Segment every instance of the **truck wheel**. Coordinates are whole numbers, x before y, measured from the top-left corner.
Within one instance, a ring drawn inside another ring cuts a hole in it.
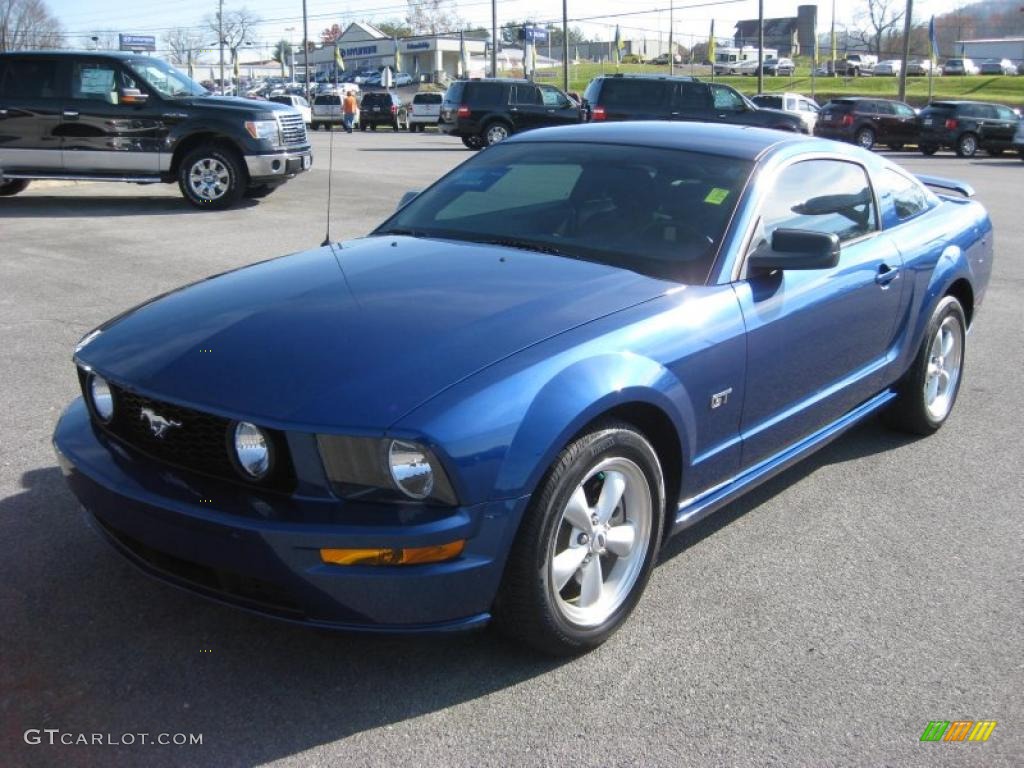
[[[17,194],[24,190],[29,184],[29,180],[15,179],[0,183],[0,197],[5,196],[12,196]]]
[[[500,121],[495,121],[486,127],[485,132],[485,140],[487,146],[491,146],[504,140],[510,136],[512,132],[508,124]]]
[[[236,152],[216,145],[205,145],[192,150],[183,158],[178,170],[179,186],[184,197],[196,207],[211,210],[220,210],[228,208],[237,203],[245,189],[246,180],[241,161]]]
[[[919,148],[921,153],[927,156],[931,156],[936,154],[938,150],[938,147],[934,145],[921,145]]]
[[[966,158],[974,157],[977,152],[978,146],[977,138],[974,133],[967,132],[962,135],[957,142],[956,149],[956,153],[959,157]]]
[[[869,127],[865,127],[858,130],[855,138],[857,145],[866,150],[871,150],[875,143],[875,132]]]
[[[484,139],[480,136],[475,135],[471,136],[465,136],[461,137],[462,143],[469,149],[475,151],[483,149],[485,145]]]

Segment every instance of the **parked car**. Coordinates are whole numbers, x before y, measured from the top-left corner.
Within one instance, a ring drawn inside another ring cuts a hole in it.
[[[835,63],[835,71],[838,75],[851,77],[871,75],[874,66],[878,61],[877,56],[866,54],[852,53],[847,55],[844,60],[837,60]],[[833,63],[830,59],[826,64],[826,74],[832,74]]]
[[[397,72],[394,77],[394,87],[405,87],[414,84],[415,80],[411,74],[404,72]]]
[[[261,198],[312,165],[312,154],[302,116],[292,108],[270,102],[215,97],[181,72],[158,58],[125,52],[95,51],[22,52],[0,54],[0,193],[8,195],[22,191],[32,179],[77,179],[142,183],[177,183],[185,199],[201,209],[224,209],[236,203],[245,195]]]
[[[902,60],[885,60],[878,63],[872,68],[872,76],[898,76],[902,69]]]
[[[272,102],[290,106],[301,114],[307,127],[312,124],[312,112],[309,102],[302,96],[282,94],[268,96],[268,100]]]
[[[979,66],[979,73],[985,75],[1017,75],[1017,67],[1013,62],[1005,58],[1001,59],[991,58],[982,62]]]
[[[429,126],[437,126],[440,120],[441,107],[443,100],[443,95],[435,92],[422,92],[414,95],[411,102],[411,107],[409,115],[409,130],[422,132]]]
[[[812,133],[821,107],[812,99],[801,94],[785,92],[781,93],[758,94],[751,97],[751,101],[759,108],[771,109],[783,111],[797,115],[803,121],[808,133]]]
[[[352,73],[352,82],[360,85],[365,84],[367,81],[375,76],[379,76],[379,70],[372,68],[365,68]]]
[[[695,78],[676,76],[609,75],[597,77],[591,81],[584,93],[584,109],[590,121],[645,120],[668,120],[731,123],[758,126],[805,133],[809,132],[800,116],[777,110],[760,108],[729,85],[714,83],[707,83]]]
[[[941,76],[942,72],[942,67],[933,66],[933,62],[929,59],[918,59],[908,62],[907,69],[907,76],[927,76],[931,74],[934,76]]]
[[[369,92],[364,94],[360,103],[360,130],[370,129],[375,131],[379,125],[390,126],[396,131],[409,129],[409,117],[407,105],[395,94],[389,91],[382,92]]]
[[[943,66],[942,71],[944,75],[960,76],[969,75],[978,75],[980,71],[977,65],[969,58],[957,58],[947,60]]]
[[[312,107],[312,128],[316,130],[325,129],[330,130],[335,126],[343,125],[343,101],[347,91],[331,91],[315,95]],[[358,128],[362,126],[361,111],[357,109],[353,122],[353,127]],[[358,98],[358,91],[352,90]]]
[[[792,76],[795,71],[795,64],[792,59],[786,58],[769,58],[764,61],[762,66],[763,74],[773,76]]]
[[[1013,148],[1018,152],[1021,159],[1024,160],[1024,120],[1017,123],[1018,124],[1013,141]]]
[[[922,110],[919,117],[920,127],[920,149],[923,154],[931,155],[943,148],[953,149],[959,157],[973,157],[980,148],[995,156],[1014,148],[1014,137],[1022,119],[1013,109],[1004,105],[969,101],[935,101]]]
[[[511,135],[530,129],[579,123],[582,119],[581,110],[567,95],[555,86],[511,79],[474,79],[456,81],[449,86],[443,98],[439,128],[446,134],[459,137],[467,148],[476,150],[499,143]]]
[[[386,631],[448,632],[493,622],[517,642],[554,654],[577,654],[604,643],[637,605],[665,541],[806,457],[875,413],[912,435],[930,435],[947,424],[963,379],[968,331],[985,300],[994,254],[991,219],[979,202],[937,196],[897,165],[855,147],[749,127],[650,123],[562,127],[517,135],[465,162],[404,205],[367,237],[246,266],[169,293],[119,315],[82,338],[73,354],[82,393],[61,414],[52,440],[63,475],[103,538],[151,575],[214,599],[309,626]],[[932,181],[968,193],[962,184]]]
[[[905,103],[891,100],[857,97],[843,97],[834,99],[822,106],[813,132],[816,136],[855,143],[865,149],[871,149],[877,144],[883,144],[898,152],[907,144],[918,144],[917,112]]]

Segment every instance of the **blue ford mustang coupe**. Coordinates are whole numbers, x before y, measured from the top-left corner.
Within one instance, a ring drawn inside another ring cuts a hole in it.
[[[915,177],[883,158],[843,144],[760,129],[692,124],[621,123],[537,130],[485,150],[410,200],[368,237],[267,261],[190,285],[132,309],[85,336],[74,355],[83,395],[66,408],[53,439],[68,482],[103,535],[144,570],[215,599],[309,625],[401,632],[469,628],[492,620],[506,632],[548,653],[578,653],[605,641],[637,604],[664,540],[822,446],[867,415],[884,410],[894,425],[919,434],[933,433],[948,419],[962,380],[967,332],[985,293],[993,260],[993,226],[967,186]]]

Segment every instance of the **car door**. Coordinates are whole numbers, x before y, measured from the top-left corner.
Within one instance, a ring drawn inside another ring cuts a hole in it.
[[[918,140],[918,132],[917,113],[909,105],[893,101],[892,106],[895,112],[895,120],[893,128],[893,143],[916,144]]]
[[[900,253],[888,236],[879,229],[876,198],[864,167],[854,162],[826,159],[796,161],[767,178],[748,254],[782,227],[838,234],[843,247],[835,268],[743,274],[734,286],[747,326],[747,376],[741,425],[744,467],[754,465],[832,422],[883,388],[888,353],[893,344],[902,287]]]
[[[57,57],[26,56],[22,57],[12,56],[0,59],[0,170],[11,172],[37,171],[47,173],[56,173],[62,171],[62,141],[58,132],[62,100],[66,89],[65,62]]]
[[[544,124],[546,112],[539,88],[533,84],[520,83],[513,86],[511,90],[509,111],[513,125],[514,133],[538,127]]]
[[[1009,107],[997,105],[988,105],[988,109],[995,115],[991,118],[990,135],[990,143],[993,149],[1007,149],[1011,147],[1018,123],[1020,119]]]
[[[675,85],[671,109],[671,118],[676,120],[695,121],[707,120],[713,109],[709,87],[703,83],[682,81]]]
[[[539,124],[546,126],[553,126],[573,124],[580,122],[581,116],[580,108],[560,90],[554,86],[542,84],[538,86],[543,103],[544,113],[541,117]]]
[[[720,84],[710,84],[713,106],[712,119],[720,122],[731,123],[743,122],[743,118],[748,110],[745,102],[738,92],[731,88]]]
[[[160,171],[160,156],[164,135],[164,128],[160,116],[162,105],[143,83],[122,70],[116,62],[105,59],[80,58],[70,61],[70,91],[65,101],[59,130],[64,140],[64,169],[70,174],[101,175],[157,176]],[[145,103],[131,103],[137,94],[145,94]]]

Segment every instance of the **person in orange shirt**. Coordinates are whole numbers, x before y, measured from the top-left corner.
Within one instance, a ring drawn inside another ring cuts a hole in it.
[[[348,91],[343,101],[343,121],[344,127],[347,133],[352,134],[355,117],[358,110],[358,104],[353,91]]]

